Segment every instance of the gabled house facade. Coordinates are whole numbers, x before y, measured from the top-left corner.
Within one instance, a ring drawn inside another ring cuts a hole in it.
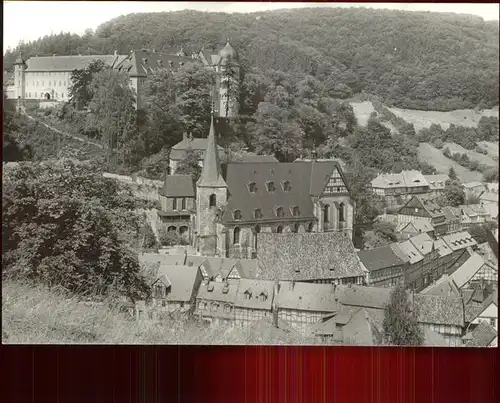
[[[399,209],[397,213],[398,221],[398,226],[402,227],[405,224],[409,223],[409,222],[424,221],[430,224],[434,229],[434,233],[436,237],[445,234],[447,231],[447,225],[445,215],[440,206],[428,199],[423,197],[413,196],[410,200]]]

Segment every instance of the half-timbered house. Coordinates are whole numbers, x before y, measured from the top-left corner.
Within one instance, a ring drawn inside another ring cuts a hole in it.
[[[426,197],[413,196],[410,200],[399,209],[397,213],[398,219],[398,226],[402,226],[407,223],[417,221],[425,221],[433,226],[435,237],[447,233],[447,226],[446,219],[441,207],[429,199],[425,198]]]
[[[239,326],[245,326],[252,322],[260,320],[264,318],[272,318],[272,311],[275,288],[275,283],[271,281],[252,279],[242,279],[238,279],[238,287],[235,299],[235,324]]]

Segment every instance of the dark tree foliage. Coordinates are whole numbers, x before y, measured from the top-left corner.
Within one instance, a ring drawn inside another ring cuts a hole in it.
[[[498,104],[499,82],[498,75],[498,23],[484,21],[479,17],[384,10],[324,8],[312,8],[296,10],[279,10],[264,14],[238,14],[206,13],[191,11],[131,14],[114,19],[99,26],[95,33],[89,32],[81,36],[66,33],[48,36],[32,42],[22,44],[5,54],[4,63],[9,71],[20,50],[24,56],[60,54],[111,54],[116,50],[122,54],[128,54],[131,49],[151,48],[160,52],[166,48],[183,46],[187,53],[199,51],[203,46],[207,49],[224,41],[226,35],[231,35],[231,42],[240,55],[242,66],[258,66],[264,70],[271,69],[313,76],[324,83],[329,97],[342,98],[361,92],[378,95],[386,103],[405,108],[431,110],[449,110],[474,107],[489,108]]]
[[[446,181],[445,186],[442,197],[440,199],[440,204],[447,206],[457,207],[465,203],[465,194],[462,185],[458,179],[451,180]]]
[[[498,182],[499,180],[499,170],[498,165],[497,167],[488,169],[489,170],[485,170],[483,174],[483,181],[486,182]]]
[[[27,145],[20,146],[14,137],[10,133],[5,133],[3,137],[3,151],[2,158],[3,162],[16,162],[20,161],[31,160],[33,153],[31,147]]]
[[[450,167],[448,174],[449,179],[452,181],[454,181],[458,179],[457,175],[453,167]]]
[[[398,346],[421,346],[424,341],[424,336],[422,328],[419,325],[417,320],[418,316],[417,307],[411,302],[407,292],[403,286],[397,286],[391,293],[390,300],[385,309],[385,314],[383,324],[385,338],[387,343]]]
[[[92,97],[91,89],[90,86],[95,74],[105,69],[105,64],[100,60],[94,60],[85,69],[75,70],[71,73],[71,85],[69,89],[69,97],[70,101],[78,110],[86,107],[89,103]]]
[[[202,170],[199,164],[199,155],[196,151],[188,150],[184,159],[178,163],[175,173],[181,175],[179,174],[186,175],[191,175],[196,182],[199,178]]]
[[[494,242],[495,240],[493,235],[491,231],[496,227],[494,223],[483,223],[481,224],[474,224],[469,227],[468,231],[474,240],[479,244],[487,242]]]
[[[437,171],[435,167],[430,164],[426,162],[419,162],[419,169],[423,175],[432,175],[437,174]]]
[[[42,282],[52,286],[59,285],[70,291],[107,294],[112,288],[132,297],[143,297],[149,292],[139,273],[139,264],[136,251],[131,248],[137,239],[139,228],[139,219],[132,211],[135,207],[135,198],[115,181],[104,178],[100,172],[88,164],[75,164],[68,160],[64,160],[57,164],[52,162],[44,164],[25,162],[5,172],[3,176],[3,217],[2,236],[3,240],[2,267],[3,271],[20,277]]]

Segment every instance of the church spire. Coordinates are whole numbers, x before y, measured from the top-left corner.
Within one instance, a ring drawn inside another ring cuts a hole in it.
[[[218,148],[215,140],[214,117],[214,109],[212,105],[210,131],[208,137],[207,147],[204,159],[202,172],[196,186],[209,187],[228,187],[222,176],[221,171],[221,167],[218,152]]]

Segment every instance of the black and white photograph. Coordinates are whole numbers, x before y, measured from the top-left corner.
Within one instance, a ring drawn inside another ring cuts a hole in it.
[[[5,1],[3,7],[2,314],[2,344],[207,345],[281,345],[454,347],[497,347],[498,317],[499,77],[499,3],[334,3]]]

